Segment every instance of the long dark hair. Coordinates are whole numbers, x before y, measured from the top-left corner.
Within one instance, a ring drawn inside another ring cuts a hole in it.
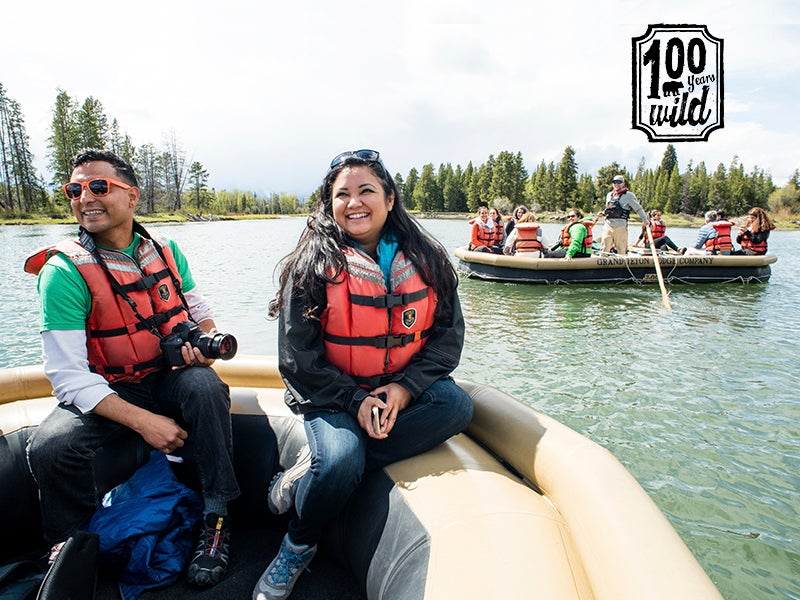
[[[327,172],[320,189],[320,196],[314,213],[308,217],[306,228],[302,233],[296,248],[280,262],[276,269],[281,269],[278,291],[275,298],[269,303],[269,315],[275,317],[279,314],[287,288],[287,284],[291,284],[292,296],[304,300],[304,318],[318,318],[326,304],[325,284],[341,281],[341,275],[347,264],[342,248],[353,243],[334,219],[332,205],[332,187],[339,174],[346,168],[356,166],[367,166],[380,181],[386,196],[394,195],[394,205],[387,218],[383,231],[393,233],[406,257],[416,266],[427,285],[431,286],[440,299],[449,297],[458,286],[458,278],[445,249],[411,217],[404,205],[396,183],[382,164],[353,156],[347,158]]]

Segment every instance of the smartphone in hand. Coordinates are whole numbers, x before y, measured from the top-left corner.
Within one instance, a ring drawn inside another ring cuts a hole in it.
[[[373,427],[375,434],[381,434],[380,411],[378,406],[372,406],[372,419]]]

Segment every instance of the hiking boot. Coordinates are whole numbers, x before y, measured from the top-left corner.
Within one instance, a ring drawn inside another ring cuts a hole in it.
[[[220,582],[226,571],[229,560],[230,530],[228,517],[220,516],[214,513],[209,513],[205,518],[202,526],[196,551],[187,571],[187,579],[190,584],[203,587],[210,587]]]
[[[296,485],[299,480],[309,469],[311,462],[311,451],[307,444],[299,451],[296,463],[290,468],[283,472],[277,473],[271,481],[268,496],[268,504],[270,509],[273,514],[283,514],[290,510],[294,504],[296,489]]]
[[[253,591],[252,600],[281,600],[289,597],[297,580],[304,570],[308,570],[308,565],[316,553],[317,546],[299,545],[292,544],[287,533],[282,540],[279,552],[261,576]]]

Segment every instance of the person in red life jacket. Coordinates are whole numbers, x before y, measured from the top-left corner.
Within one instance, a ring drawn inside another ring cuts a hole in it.
[[[748,213],[744,226],[740,227],[736,240],[741,246],[741,250],[733,252],[733,254],[760,255],[766,254],[768,249],[767,242],[771,230],[775,230],[775,224],[764,209],[757,207],[753,207]]]
[[[376,150],[347,151],[333,158],[322,184],[318,202],[295,249],[282,261],[278,293],[269,306],[270,315],[278,318],[279,369],[287,386],[286,405],[303,416],[310,446],[300,453],[296,464],[273,478],[267,498],[272,512],[283,513],[295,508],[278,553],[262,575],[253,592],[254,600],[287,598],[299,576],[313,558],[323,530],[337,518],[365,473],[429,450],[467,427],[473,411],[470,398],[450,377],[459,362],[464,340],[464,322],[457,292],[458,279],[446,250],[408,214],[394,180]]]
[[[593,240],[592,229],[594,221],[583,221],[584,214],[579,209],[575,208],[568,211],[567,217],[568,221],[561,232],[559,241],[548,249],[544,248],[544,255],[548,258],[587,258],[591,256]]]
[[[686,247],[679,248],[666,234],[666,225],[663,220],[661,211],[654,209],[649,212],[651,230],[655,247],[660,250],[666,247],[681,254],[686,254]],[[642,230],[634,246],[638,246],[642,244],[647,248],[649,247],[649,239],[647,235],[646,226],[642,224]]]
[[[489,210],[486,205],[479,206],[476,218],[470,221],[471,227],[471,240],[469,248],[471,250],[481,252],[493,252],[493,248],[495,240],[494,224],[489,217]]]
[[[640,217],[644,226],[649,223],[647,215],[632,192],[625,186],[625,177],[619,173],[612,178],[613,189],[607,194],[604,209],[597,215],[604,217],[604,225],[602,235],[602,251],[606,253],[616,252],[616,254],[623,255],[627,254],[628,242],[627,225],[631,210],[635,211]]]
[[[505,227],[505,221],[499,209],[495,207],[491,207],[489,210],[489,218],[493,225],[493,234],[492,251],[495,253],[502,253],[506,238]]]
[[[730,230],[733,223],[725,219],[720,220],[717,211],[713,210],[706,212],[704,216],[705,220],[705,224],[700,228],[694,246],[689,252],[692,254],[730,254],[733,246],[731,238]]]
[[[541,257],[543,248],[540,226],[534,213],[530,212],[526,212],[519,218],[515,227],[505,241],[504,254],[523,254],[529,257]]]
[[[217,335],[210,305],[198,291],[184,255],[173,241],[152,237],[133,218],[140,193],[132,166],[109,151],[86,149],[75,155],[70,182],[63,186],[79,226],[79,240],[69,240],[37,252],[26,261],[26,271],[38,274],[45,369],[59,402],[27,442],[29,467],[39,487],[45,536],[57,552],[64,540],[87,523],[99,505],[91,461],[97,449],[126,429],[135,431],[152,447],[169,455],[187,444],[198,475],[205,508],[198,546],[187,573],[189,582],[199,586],[213,586],[225,575],[229,555],[229,527],[226,504],[240,494],[233,470],[229,389],[209,366],[214,362],[188,339],[169,337],[176,325],[184,327],[194,320],[206,334]],[[169,346],[167,355],[162,349],[162,339]]]
[[[711,223],[712,227],[716,230],[718,236],[709,239],[710,247],[705,248],[715,254],[730,255],[733,249],[733,243],[731,230],[734,224],[733,222],[727,219],[725,214],[722,209],[716,209],[717,219]]]

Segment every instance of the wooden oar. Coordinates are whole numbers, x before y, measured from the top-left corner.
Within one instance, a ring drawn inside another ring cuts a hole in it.
[[[671,310],[671,305],[665,285],[660,265],[660,262],[657,250],[655,246],[654,240],[650,226],[647,224],[646,229],[650,245],[659,284],[662,294],[662,303],[666,308]]]

